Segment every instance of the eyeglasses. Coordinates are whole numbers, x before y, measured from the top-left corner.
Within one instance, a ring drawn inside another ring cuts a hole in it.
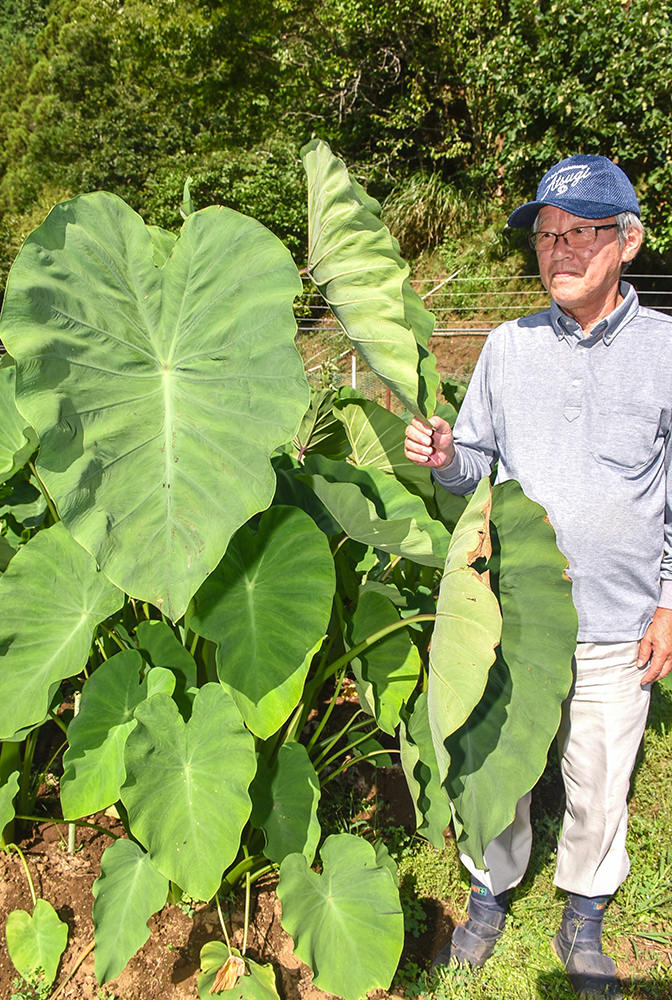
[[[582,249],[591,246],[596,240],[598,231],[618,228],[618,223],[593,226],[584,226],[572,228],[562,233],[555,233],[543,231],[532,232],[529,236],[529,243],[538,253],[551,251],[555,247],[556,243],[560,238],[564,239],[566,245],[573,249]]]

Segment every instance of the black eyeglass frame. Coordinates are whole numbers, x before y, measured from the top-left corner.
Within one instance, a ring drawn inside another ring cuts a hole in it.
[[[582,249],[593,245],[596,240],[598,230],[618,229],[618,223],[607,224],[592,226],[588,225],[573,227],[561,233],[553,233],[542,230],[528,234],[528,239],[530,246],[536,251],[538,251],[537,242],[540,236],[554,236],[554,241],[552,246],[539,251],[545,253],[553,250],[560,238],[563,238],[567,246],[573,249]],[[594,235],[591,241],[580,246],[573,246],[567,238],[568,234],[586,230],[593,230]]]

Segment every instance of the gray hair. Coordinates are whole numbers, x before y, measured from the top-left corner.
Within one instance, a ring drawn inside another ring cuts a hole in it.
[[[620,246],[623,247],[627,238],[629,231],[633,229],[643,234],[644,228],[640,218],[634,213],[630,211],[620,212],[616,217],[616,222],[618,226],[617,235]]]

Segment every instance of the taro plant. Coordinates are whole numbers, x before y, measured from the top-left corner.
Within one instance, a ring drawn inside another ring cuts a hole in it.
[[[171,897],[217,902],[218,894],[276,869],[284,924],[320,988],[353,1000],[375,987],[388,988],[402,952],[403,920],[393,863],[383,846],[352,834],[323,832],[318,809],[323,787],[356,762],[388,758],[395,737],[422,833],[438,844],[452,813],[461,844],[475,856],[511,819],[517,798],[533,785],[543,766],[569,683],[576,622],[564,563],[542,509],[525,498],[517,484],[481,485],[468,504],[445,493],[403,456],[403,420],[350,391],[310,393],[294,341],[293,301],[302,287],[297,267],[282,244],[258,222],[222,207],[193,211],[187,191],[179,235],[148,226],[117,196],[98,192],[58,205],[25,243],[10,272],[0,326],[10,356],[2,371],[2,536],[6,562],[0,580],[0,733],[11,764],[49,718],[67,731],[60,796],[63,820],[77,823],[114,804],[124,829],[104,852],[93,892],[96,976],[101,985],[117,976],[148,936],[147,920]],[[412,412],[455,414],[455,386],[436,404],[439,377],[427,343],[434,323],[410,285],[408,268],[370,199],[323,143],[314,141],[303,150],[309,190],[310,243],[306,269],[355,345]],[[223,942],[204,948],[200,995],[238,985],[244,994],[274,993],[272,972]],[[336,724],[334,706],[347,676],[355,681],[358,705]],[[514,777],[505,764],[513,756],[521,763]],[[74,694],[82,695],[76,716],[68,709]]]

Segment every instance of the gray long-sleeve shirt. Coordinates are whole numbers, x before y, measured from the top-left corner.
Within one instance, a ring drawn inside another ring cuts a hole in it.
[[[579,623],[579,641],[611,642],[641,639],[657,605],[672,606],[672,318],[641,306],[633,287],[622,281],[623,302],[585,338],[579,324],[552,302],[549,309],[502,325],[489,334],[454,428],[456,455],[449,467],[433,472],[436,479],[455,494],[471,492],[498,461],[497,482],[516,478],[528,496],[544,505],[555,529],[558,546],[568,559]]]

